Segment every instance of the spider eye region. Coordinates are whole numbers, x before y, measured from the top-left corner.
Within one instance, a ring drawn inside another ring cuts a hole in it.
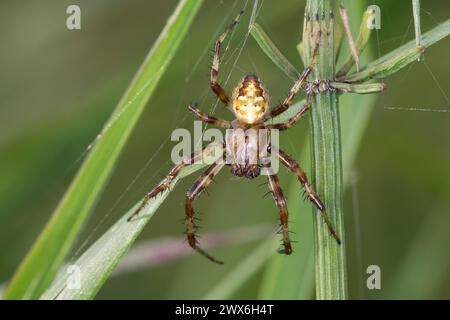
[[[232,109],[237,119],[242,122],[249,124],[252,124],[261,120],[264,116],[268,108],[268,97],[265,89],[257,77],[253,75],[247,75],[240,83],[233,92],[232,105]]]

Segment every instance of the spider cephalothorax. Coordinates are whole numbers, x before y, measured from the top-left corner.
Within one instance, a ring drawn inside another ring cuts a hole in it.
[[[268,109],[268,101],[269,97],[264,86],[255,74],[247,74],[240,82],[238,86],[234,89],[231,101],[231,107],[234,114],[239,121],[245,124],[253,124],[262,121]]]
[[[233,129],[226,137],[222,144],[222,151],[226,151],[227,161],[219,161],[210,165],[206,171],[197,179],[192,187],[186,194],[185,211],[186,217],[185,221],[187,240],[191,247],[212,261],[218,263],[222,263],[204,251],[197,242],[196,233],[197,226],[194,221],[194,211],[192,203],[208,186],[214,178],[225,165],[230,165],[232,175],[241,177],[252,178],[259,177],[262,165],[267,169],[267,178],[271,193],[279,210],[284,249],[285,254],[291,254],[292,250],[288,227],[288,213],[286,201],[279,183],[277,175],[272,169],[268,161],[267,153],[275,155],[281,164],[296,175],[308,199],[319,209],[330,232],[340,244],[340,240],[335,232],[328,218],[325,207],[318,195],[314,192],[309,184],[306,174],[297,162],[283,151],[268,142],[268,130],[275,129],[281,131],[289,129],[295,122],[302,118],[312,105],[315,93],[312,89],[307,94],[307,101],[304,105],[294,116],[284,123],[267,124],[266,122],[284,112],[291,106],[297,92],[305,85],[306,81],[312,70],[312,63],[305,69],[295,83],[282,103],[272,109],[269,108],[269,94],[257,76],[253,74],[246,75],[234,90],[231,99],[217,81],[219,66],[221,45],[225,38],[236,24],[240,15],[237,16],[215,43],[213,64],[211,70],[210,86],[213,91],[222,102],[231,109],[236,119],[232,121],[217,118],[203,113],[194,105],[189,106],[189,110],[203,121],[227,129]],[[154,189],[149,192],[135,212],[127,219],[130,220],[141,211],[148,201],[170,187],[182,169],[195,164],[201,163],[204,157],[210,153],[211,145],[207,145],[203,150],[195,152],[178,163],[170,172]],[[249,131],[253,130],[258,139],[251,139]],[[318,39],[312,56],[317,56],[318,48]],[[266,139],[259,139],[260,133],[264,134]]]

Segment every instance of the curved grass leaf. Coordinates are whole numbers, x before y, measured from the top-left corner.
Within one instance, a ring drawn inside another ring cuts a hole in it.
[[[70,286],[72,274],[68,273],[69,269],[61,270],[61,275],[42,296],[41,299],[93,299],[97,293],[109,276],[121,258],[129,249],[142,230],[152,217],[157,209],[170,193],[180,179],[204,167],[209,163],[211,163],[221,156],[221,146],[216,144],[210,146],[211,154],[201,163],[184,168],[173,182],[169,189],[165,190],[162,194],[150,200],[146,206],[136,218],[129,222],[127,220],[139,205],[140,201],[134,206],[91,246],[86,251],[79,259],[69,266],[69,268],[75,266],[80,272],[80,286]]]
[[[339,78],[338,80],[346,82],[359,82],[374,78],[384,78],[398,71],[421,57],[425,49],[440,40],[446,37],[450,34],[450,19],[426,33],[422,37],[422,46],[416,46],[416,40],[413,40],[395,50],[376,60],[360,70],[361,71]]]
[[[270,38],[260,26],[255,22],[250,26],[250,32],[251,34],[265,54],[272,60],[275,65],[285,72],[285,74],[295,81],[299,78],[299,74],[295,67],[291,64],[287,58],[281,53]]]
[[[201,5],[202,0],[181,0],[136,75],[108,122],[93,144],[91,151],[44,229],[15,274],[7,289],[4,299],[33,299],[38,298],[51,282],[74,241],[83,223],[99,197],[125,143],[144,108],[163,74],[178,48]]]

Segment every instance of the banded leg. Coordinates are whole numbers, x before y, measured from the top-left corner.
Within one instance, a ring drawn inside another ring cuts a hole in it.
[[[202,249],[198,246],[198,242],[196,238],[195,232],[196,226],[194,222],[194,212],[192,204],[195,199],[203,192],[222,168],[223,168],[224,164],[213,164],[197,179],[191,189],[187,192],[185,205],[186,221],[185,219],[187,240],[190,246],[195,250],[207,258],[211,261],[219,264],[223,264],[223,262],[216,259],[207,253]]]
[[[216,41],[214,51],[214,56],[210,74],[210,86],[213,91],[222,102],[226,105],[228,105],[230,100],[225,91],[217,82],[219,69],[220,57],[220,52],[222,44],[225,39],[237,23],[239,19],[243,12],[242,10],[235,19],[229,24],[227,28],[224,32]]]
[[[323,218],[328,228],[330,233],[336,240],[340,244],[342,243],[339,237],[336,233],[330,221],[324,205],[317,194],[312,190],[310,186],[306,175],[304,171],[293,158],[292,158],[283,151],[276,148],[272,146],[270,151],[275,153],[283,165],[287,167],[291,171],[296,174],[300,182],[301,183],[308,198],[321,212]]]
[[[131,221],[131,219],[138,215],[140,211],[144,208],[149,201],[151,199],[170,187],[175,178],[176,178],[182,169],[191,165],[201,163],[205,156],[209,155],[210,153],[217,145],[210,144],[203,149],[193,153],[189,156],[185,158],[180,162],[173,167],[167,176],[153,189],[147,194],[139,206],[127,220],[127,221]]]
[[[286,254],[289,255],[292,253],[292,249],[291,244],[289,237],[288,222],[288,210],[285,198],[279,182],[278,176],[273,172],[271,168],[268,168],[269,175],[267,177],[270,188],[275,202],[279,210],[280,216],[280,223],[283,239],[284,249]]]
[[[302,73],[289,92],[287,96],[284,101],[272,110],[270,112],[264,119],[264,122],[282,113],[288,109],[292,104],[295,96],[305,83],[307,79],[311,73],[313,69],[314,64],[318,54],[319,44],[318,46],[319,40],[316,40],[316,45],[314,49],[313,56],[310,63]],[[319,38],[320,34],[315,37]]]
[[[230,122],[216,117],[205,114],[198,109],[195,104],[194,105],[190,105],[188,108],[190,112],[194,113],[198,118],[204,122],[215,125],[219,127],[225,128],[228,129],[232,127]]]
[[[313,94],[312,94],[308,96],[308,99],[304,106],[292,117],[285,123],[280,123],[267,125],[263,126],[267,129],[277,129],[281,131],[287,130],[288,129],[292,127],[297,121],[303,117],[310,108],[312,104],[314,96]]]

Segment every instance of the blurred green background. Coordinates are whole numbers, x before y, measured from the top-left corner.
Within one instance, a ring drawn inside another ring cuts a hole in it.
[[[0,1],[0,71],[0,283],[6,283],[44,226],[82,161],[81,157],[109,116],[178,1],[105,1],[11,1]],[[450,113],[390,110],[396,108],[450,109],[449,95],[450,75],[447,61],[450,50],[450,40],[444,39],[426,51],[425,63],[415,63],[386,80],[388,89],[379,95],[351,173],[352,182],[345,198],[345,212],[350,298],[405,298],[450,299],[450,196]],[[193,129],[192,116],[186,112],[187,105],[195,100],[206,113],[212,110],[216,101],[208,85],[212,43],[227,22],[244,6],[245,1],[206,1],[181,48],[164,76],[122,155],[113,175],[70,257],[74,257],[81,245],[83,250],[150,189],[170,169],[171,133],[177,127]],[[97,298],[202,298],[230,271],[251,253],[257,243],[247,243],[213,250],[214,254],[227,262],[223,267],[210,264],[197,254],[162,265],[115,276],[107,281]],[[278,223],[277,209],[263,187],[257,187],[264,180],[238,181],[225,169],[210,190],[210,196],[201,197],[196,206],[201,213],[203,233],[224,231],[246,226]],[[256,72],[268,87],[274,104],[285,97],[292,81],[278,70],[249,37],[240,57],[236,59],[246,35],[250,9],[236,31],[224,56],[221,72],[222,84],[230,76],[226,87],[229,91],[246,72]],[[265,0],[257,19],[280,49],[298,68],[302,68],[295,46],[300,39],[304,2],[296,0],[275,1]],[[382,28],[372,36],[372,53],[377,57],[414,38],[411,0],[392,1],[380,0],[368,3],[381,6]],[[195,178],[195,174],[181,182],[137,241],[182,235],[184,228],[182,224],[184,195]],[[450,3],[444,0],[422,1],[422,30],[427,31],[448,18]],[[306,120],[282,135],[281,146],[293,155],[309,126]],[[234,293],[233,298],[256,298],[264,271],[264,265]],[[82,31],[66,30],[66,7],[71,4],[79,4],[82,12]],[[382,273],[382,290],[366,289],[366,267],[373,264],[380,265]],[[290,174],[282,170],[279,177],[286,189],[291,186]],[[229,119],[232,115],[218,105],[214,113]],[[341,108],[359,108],[342,100]]]

